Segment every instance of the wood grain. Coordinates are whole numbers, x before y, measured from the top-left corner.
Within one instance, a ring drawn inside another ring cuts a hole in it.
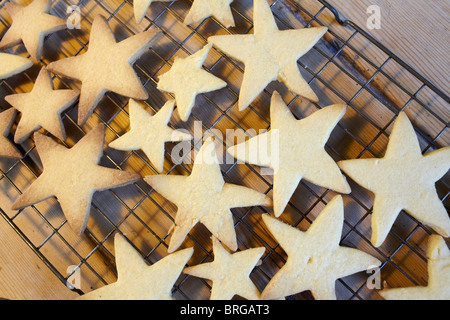
[[[59,299],[73,299],[78,295],[65,287],[43,263],[36,255],[31,252],[29,247],[24,242],[7,223],[4,219],[0,219],[0,245],[0,297],[8,299],[25,299],[29,300],[44,299],[58,300]]]
[[[448,1],[439,0],[432,3],[424,0],[411,1],[403,0],[388,1],[384,0],[363,0],[359,1],[329,0],[341,13],[372,34],[376,39],[382,43],[442,90],[449,95],[450,85],[448,80],[449,62],[447,55],[450,48],[449,42],[444,40],[448,38],[448,30],[450,26],[448,18],[450,7]],[[381,10],[381,29],[369,30],[366,25],[368,15],[367,8],[372,5],[378,5]]]

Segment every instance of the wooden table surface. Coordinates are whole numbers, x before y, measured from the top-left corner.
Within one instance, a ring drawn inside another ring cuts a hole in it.
[[[382,12],[381,29],[377,30],[368,30],[371,34],[448,94],[449,90],[448,74],[449,70],[448,59],[449,43],[444,39],[448,39],[448,23],[449,1],[439,0],[431,2],[424,0],[409,1],[405,0],[361,0],[357,1],[339,0],[330,0],[343,15],[366,29],[366,22],[368,15],[365,8],[373,4],[380,6]],[[34,254],[4,220],[0,218],[0,297],[11,299],[69,299],[78,296],[63,285]]]

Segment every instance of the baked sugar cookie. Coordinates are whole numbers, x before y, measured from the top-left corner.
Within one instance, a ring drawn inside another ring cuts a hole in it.
[[[266,214],[263,215],[263,220],[270,232],[279,243],[287,255],[287,262],[272,278],[262,293],[262,299],[275,299],[310,290],[316,300],[336,300],[335,283],[337,279],[381,265],[379,260],[360,250],[340,246],[344,217],[343,201],[341,196],[335,196],[326,206],[306,232],[302,231]]]
[[[142,149],[155,167],[158,172],[162,172],[164,168],[164,146],[166,142],[176,142],[190,140],[193,138],[190,134],[177,130],[171,129],[168,125],[174,109],[174,101],[169,101],[163,106],[159,112],[152,116],[141,106],[134,100],[130,99],[129,103],[130,121],[130,131],[109,144],[109,147],[119,150],[128,151]]]
[[[5,53],[0,53],[0,80],[6,79],[22,72],[30,68],[34,63],[30,60],[16,55]]]
[[[428,285],[424,287],[420,286],[413,287],[386,289],[382,290],[379,292],[381,296],[388,300],[450,300],[450,252],[443,238],[437,235],[431,235],[429,241],[427,253],[428,263]]]
[[[152,265],[148,265],[141,255],[134,248],[122,235],[116,234],[114,239],[115,243],[115,249],[116,265],[118,276],[117,281],[111,284],[90,292],[81,296],[78,300],[173,300],[172,295],[172,289],[176,281],[179,277],[183,269],[193,254],[193,248],[188,248],[169,255],[160,260]]]
[[[140,177],[136,174],[100,166],[98,164],[103,152],[105,129],[104,125],[99,125],[90,131],[72,148],[68,149],[51,138],[37,132],[34,135],[37,151],[42,162],[44,169],[42,173],[24,192],[15,202],[12,207],[13,210],[19,210],[52,197],[56,197],[69,224],[76,234],[80,234],[85,230],[89,217],[92,199],[94,192],[127,185],[136,182]]]
[[[202,66],[212,46],[209,44],[192,55],[185,58],[180,58],[176,57],[170,70],[159,77],[157,88],[162,91],[174,94],[177,106],[177,110],[182,120],[187,121],[195,104],[196,96],[201,93],[205,93],[221,89],[227,86],[226,82],[216,77],[202,68]]]
[[[19,159],[21,158],[21,154],[17,149],[12,142],[9,141],[8,136],[9,135],[16,116],[16,111],[13,107],[7,110],[0,113],[0,128],[1,132],[0,137],[0,157]]]
[[[250,274],[254,268],[260,261],[260,259],[264,253],[265,247],[253,248],[230,254],[220,243],[215,237],[212,237],[213,243],[214,261],[209,263],[205,263],[198,265],[185,268],[184,273],[194,276],[208,279],[213,282],[210,299],[213,300],[230,300],[236,295],[249,300],[260,300],[260,294],[257,288],[249,277]]]
[[[245,64],[244,76],[239,95],[239,110],[245,110],[267,86],[271,82],[277,80],[282,81],[290,91],[317,103],[318,98],[309,85],[301,75],[296,61],[309,51],[327,31],[326,27],[309,28],[279,31],[267,0],[254,0],[254,33],[246,35],[221,35],[208,37],[208,41],[221,51],[233,58]]]
[[[2,38],[0,42],[0,50],[10,48],[22,42],[30,56],[36,61],[40,60],[42,55],[45,37],[50,34],[67,28],[66,21],[58,17],[49,14],[52,4],[52,0],[34,0],[26,7],[10,2],[6,2],[4,7],[13,20],[12,24],[6,33]]]
[[[237,250],[237,242],[231,208],[257,206],[271,206],[271,201],[267,196],[252,189],[242,186],[226,183],[223,178],[217,156],[214,142],[210,137],[204,144],[195,158],[194,165],[190,176],[172,175],[152,175],[145,177],[145,181],[164,197],[176,205],[178,210],[175,218],[175,222],[168,250],[172,252],[178,249],[191,229],[199,222],[206,226],[209,231],[232,251]]]
[[[336,163],[324,149],[325,144],[333,130],[346,111],[346,106],[338,104],[326,107],[301,120],[297,120],[283,101],[279,93],[275,91],[272,96],[270,109],[271,125],[271,130],[250,139],[243,143],[233,146],[227,150],[233,157],[244,162],[273,169],[273,191],[274,213],[277,218],[282,214],[302,178],[303,179],[320,186],[342,193],[349,193],[351,189]]]
[[[44,66],[41,70],[36,80],[33,88],[31,92],[11,95],[5,97],[5,100],[22,114],[15,133],[15,143],[23,143],[35,131],[43,128],[62,141],[66,141],[66,135],[64,126],[61,117],[62,112],[66,110],[75,103],[79,95],[79,90],[54,90],[52,78]]]
[[[235,26],[235,22],[232,13],[230,5],[234,0],[194,0],[190,10],[187,15],[184,21],[184,25],[189,25],[193,23],[197,23],[202,21],[207,18],[212,16],[218,20],[222,24],[227,28]]]
[[[383,158],[346,160],[338,162],[339,167],[356,182],[363,187],[373,192],[375,196],[372,215],[372,244],[377,247],[383,243],[402,209],[422,223],[432,228],[441,235],[445,237],[450,237],[450,218],[436,191],[435,182],[442,178],[450,168],[450,147],[443,148],[429,153],[423,156],[413,127],[405,112],[400,112],[392,130],[386,152]]]
[[[110,91],[123,96],[139,100],[144,100],[148,98],[148,94],[134,70],[133,65],[136,61],[152,44],[159,32],[155,30],[148,30],[132,36],[120,42],[116,42],[114,35],[105,18],[98,14],[94,19],[91,30],[88,51],[83,54],[53,62],[48,65],[48,70],[62,76],[80,81],[82,85],[78,110],[78,125],[84,124],[96,107],[106,92]]]

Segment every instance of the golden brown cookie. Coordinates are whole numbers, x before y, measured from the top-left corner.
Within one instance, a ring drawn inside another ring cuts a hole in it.
[[[134,69],[133,65],[136,61],[152,44],[159,32],[153,29],[148,30],[132,36],[118,43],[106,19],[98,14],[94,19],[91,30],[88,51],[78,56],[69,57],[49,64],[47,70],[62,76],[80,81],[82,83],[78,111],[78,125],[84,124],[96,107],[106,92],[113,92],[123,96],[139,100],[144,100],[148,98],[148,93],[143,86]]]
[[[431,227],[442,236],[450,237],[450,218],[436,191],[435,183],[446,174],[450,167],[450,147],[443,148],[429,153],[423,156],[413,127],[406,114],[401,112],[396,120],[392,131],[390,135],[387,149],[383,158],[345,160],[338,162],[339,167],[356,182],[363,187],[373,192],[375,196],[372,215],[372,244],[377,247],[383,243],[402,209],[424,224]]]
[[[13,20],[12,24],[6,33],[2,38],[0,42],[0,49],[5,49],[10,48],[22,42],[28,52],[34,60],[40,60],[42,55],[45,37],[50,34],[67,28],[66,21],[58,17],[49,14],[52,4],[52,0],[35,0],[25,7],[11,2],[6,2],[4,7]]]
[[[431,235],[429,241],[427,253],[428,263],[428,286],[421,286],[385,289],[378,293],[387,300],[450,300],[450,251],[446,243],[443,238],[437,235]]]
[[[233,58],[245,64],[244,76],[239,95],[239,110],[245,110],[267,86],[271,82],[277,80],[282,81],[292,92],[315,102],[319,99],[302,76],[297,65],[297,60],[309,51],[327,31],[326,27],[321,27],[287,30],[279,31],[267,0],[254,0],[254,33],[243,35],[220,35],[208,37],[208,41],[221,51]]]
[[[42,173],[24,192],[15,202],[12,207],[13,210],[18,210],[37,203],[52,197],[56,197],[69,224],[76,234],[80,234],[85,230],[89,217],[92,199],[94,192],[127,185],[136,182],[140,177],[136,174],[97,165],[103,153],[105,129],[104,125],[98,125],[86,134],[79,142],[69,149],[50,138],[39,133],[34,134],[37,151],[42,162],[44,169]]]
[[[116,234],[114,239],[115,243],[115,254],[118,277],[116,282],[82,295],[78,300],[172,300],[172,289],[186,264],[193,254],[193,248],[188,248],[169,255],[160,260],[152,265],[148,265],[144,259],[122,235]]]
[[[151,116],[139,103],[134,100],[130,99],[129,104],[130,122],[130,131],[110,143],[109,147],[119,150],[128,151],[142,149],[154,166],[158,172],[162,172],[164,168],[164,147],[166,142],[176,142],[190,140],[193,138],[190,134],[171,129],[168,125],[174,109],[174,101],[168,101],[155,115]]]
[[[343,201],[341,196],[335,196],[326,206],[306,232],[302,231],[266,214],[263,215],[263,220],[274,237],[288,256],[285,264],[272,278],[262,293],[262,299],[276,299],[310,290],[316,300],[336,300],[335,283],[337,279],[381,265],[379,260],[362,251],[356,249],[340,246],[340,242],[344,219]]]
[[[144,178],[147,183],[163,196],[176,205],[178,209],[176,214],[174,227],[169,246],[169,252],[175,251],[183,242],[190,230],[199,222],[206,226],[210,232],[232,251],[237,250],[237,242],[231,208],[257,206],[257,205],[270,206],[272,201],[267,196],[252,189],[242,186],[226,183],[223,178],[217,156],[214,142],[210,137],[204,144],[195,158],[194,165],[190,176],[172,175],[151,175]]]
[[[157,88],[162,91],[174,94],[177,106],[177,110],[182,120],[187,121],[195,104],[196,96],[201,93],[205,93],[217,90],[226,87],[227,83],[203,69],[202,66],[212,46],[207,44],[204,48],[191,55],[186,58],[175,58],[174,62],[170,70],[159,77]]]
[[[45,67],[41,69],[31,92],[11,95],[5,97],[5,100],[22,114],[15,133],[15,143],[23,143],[35,131],[43,128],[62,141],[66,141],[66,135],[61,116],[62,112],[66,110],[75,103],[79,95],[79,90],[55,90],[52,79]]]
[[[250,278],[250,274],[256,265],[260,263],[260,259],[265,251],[265,247],[253,248],[233,253],[229,253],[220,243],[215,237],[212,237],[213,243],[214,261],[209,263],[205,263],[185,268],[183,272],[190,275],[208,279],[212,281],[211,300],[230,300],[236,295],[249,300],[261,300],[260,293],[255,285]]]
[[[22,72],[28,69],[33,65],[32,61],[26,58],[19,56],[11,54],[0,52],[0,80],[6,79]]]
[[[273,169],[273,193],[274,211],[276,218],[282,214],[302,178],[303,179],[320,186],[342,193],[349,193],[351,189],[336,163],[325,150],[325,144],[333,130],[346,111],[346,106],[339,104],[326,107],[317,111],[304,119],[297,120],[286,105],[278,93],[274,92],[272,96],[270,109],[271,123],[271,129],[240,144],[229,148],[228,152],[237,159],[252,164]]]

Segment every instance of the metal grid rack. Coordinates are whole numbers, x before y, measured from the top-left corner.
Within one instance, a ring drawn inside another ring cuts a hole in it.
[[[275,0],[270,2],[280,28],[322,25],[328,26],[329,30],[324,39],[299,62],[300,69],[315,91],[324,95],[318,104],[313,104],[291,95],[278,84],[270,85],[245,113],[238,113],[236,105],[239,89],[231,85],[217,93],[201,95],[191,119],[202,121],[203,136],[232,128],[246,131],[251,125],[245,119],[250,119],[262,129],[269,129],[268,102],[272,90],[280,90],[294,114],[304,116],[330,103],[346,103],[349,107],[349,117],[341,122],[327,145],[329,153],[336,159],[382,156],[392,124],[399,111],[406,110],[412,119],[424,153],[447,145],[450,139],[448,113],[438,110],[448,110],[449,97],[353,22],[341,19],[337,11],[325,0]],[[91,223],[81,238],[74,237],[55,201],[47,200],[47,206],[36,205],[18,212],[11,212],[6,208],[0,208],[0,214],[63,284],[76,272],[67,272],[67,265],[75,265],[82,272],[85,288],[73,290],[79,293],[116,281],[112,240],[114,232],[123,232],[150,264],[165,255],[168,225],[174,221],[174,207],[141,181],[129,188],[106,191],[94,196],[90,218],[108,226],[97,230]],[[406,214],[401,214],[384,245],[377,249],[370,245],[370,216],[372,208],[370,194],[352,183],[352,193],[346,197],[346,216],[341,244],[359,248],[379,258],[383,263],[381,269],[382,279],[393,286],[426,285],[426,240],[431,230]],[[158,75],[167,71],[176,55],[189,55],[205,44],[210,33],[248,33],[252,31],[252,14],[237,4],[232,5],[238,28],[228,30],[213,18],[183,29],[185,33],[174,35],[172,27],[181,24],[192,0],[154,3],[157,8],[146,17],[147,27],[163,30],[165,43],[154,46],[149,55],[138,61],[135,66],[146,87],[156,99],[148,101],[148,107],[156,112],[166,97],[155,89]],[[266,210],[258,207],[233,211],[240,250],[256,246],[266,246],[262,264],[256,267],[251,276],[257,286],[262,289],[285,261],[285,254],[260,223],[260,214]],[[300,228],[307,228],[334,193],[303,181],[296,193],[301,199],[292,199],[282,219]],[[0,185],[15,198],[26,186],[23,176],[28,176],[28,183],[37,177],[41,171],[34,143],[22,144],[23,158],[1,170]],[[129,24],[132,0],[80,0],[82,20],[87,31],[92,22],[91,9],[98,10],[128,36],[138,31]],[[107,141],[120,136],[127,129],[117,124],[128,117],[126,100],[109,92],[92,117],[107,126]],[[257,167],[235,163],[222,167],[225,180],[240,184],[244,183],[270,195],[272,185],[270,177],[262,175]],[[106,149],[102,164],[119,169],[134,168],[144,175],[157,173],[141,152],[117,153]],[[378,293],[367,286],[367,275],[357,274],[337,281],[338,299],[378,299]],[[88,46],[88,37],[75,30],[67,30],[47,38],[47,45],[60,49],[61,57],[81,54]],[[199,299],[209,297],[210,282],[182,274],[174,289],[174,297],[180,299]],[[213,48],[204,68],[222,78],[227,70],[230,78],[242,76],[243,66]],[[197,225],[185,241],[195,249],[193,265],[211,260],[213,256],[208,234]],[[72,108],[64,114],[64,121],[74,141],[82,137],[89,127],[78,127]],[[167,174],[190,174],[191,165],[183,163],[174,164],[168,159]],[[447,175],[437,185],[438,191],[448,211],[449,180]],[[67,0],[54,3],[53,14],[68,17],[66,7],[75,4]],[[0,84],[1,96],[15,92],[15,84],[3,80]],[[111,212],[107,202],[114,202],[120,209],[119,215]],[[305,292],[288,298],[297,299],[310,299],[309,293]],[[175,120],[172,125],[192,130],[192,122],[183,125]],[[33,77],[27,72],[20,76],[23,82],[32,82]],[[55,77],[63,87],[77,85]],[[0,16],[0,21],[5,29],[9,26],[8,18]],[[73,39],[68,47],[59,37]],[[330,16],[338,22],[330,26]],[[350,155],[347,150],[350,145],[353,151]],[[49,63],[42,59],[41,66]],[[193,142],[192,151],[198,146]],[[333,82],[337,76],[339,84]]]

